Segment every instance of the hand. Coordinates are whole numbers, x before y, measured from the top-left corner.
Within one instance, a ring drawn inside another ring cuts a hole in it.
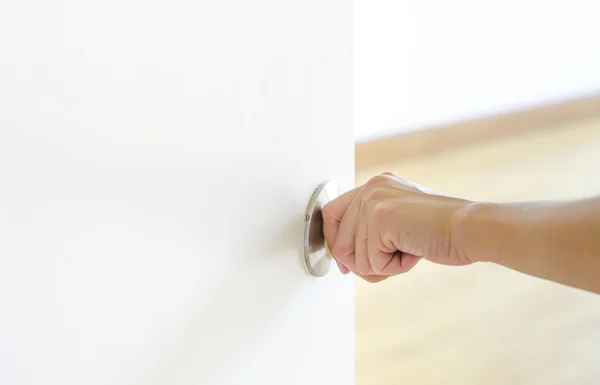
[[[386,173],[373,178],[363,185],[342,195],[323,207],[324,233],[327,242],[341,272],[345,275],[351,271],[369,282],[379,282],[389,277],[409,271],[423,258],[433,262],[448,265],[465,265],[471,263],[457,239],[455,232],[460,216],[460,211],[470,203],[465,200],[457,199],[433,192],[390,173]]]

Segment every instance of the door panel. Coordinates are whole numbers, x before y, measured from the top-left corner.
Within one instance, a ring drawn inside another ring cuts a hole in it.
[[[335,179],[345,191],[353,186],[352,78],[351,2],[339,0],[279,1],[170,1],[111,0],[85,3],[73,0],[2,3],[0,7],[0,85],[0,300],[4,314],[0,321],[0,382],[8,384],[353,384],[353,281],[335,272],[318,279],[309,276],[303,264],[302,243],[304,211],[312,190],[324,179]]]

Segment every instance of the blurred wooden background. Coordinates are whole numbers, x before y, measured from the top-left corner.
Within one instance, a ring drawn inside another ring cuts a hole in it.
[[[462,268],[437,266],[423,260],[411,273],[377,284],[369,284],[357,279],[356,340],[357,359],[356,364],[357,385],[416,385],[449,384],[475,385],[538,384],[600,384],[600,296],[529,277],[493,265],[479,264]],[[594,113],[563,119],[544,130],[512,130],[511,134],[464,142],[460,146],[432,151],[416,156],[395,156],[374,162],[363,153],[357,152],[357,184],[361,184],[377,173],[388,171],[445,193],[472,199],[502,201],[573,198],[600,193],[600,107]],[[527,120],[516,123],[526,128]]]

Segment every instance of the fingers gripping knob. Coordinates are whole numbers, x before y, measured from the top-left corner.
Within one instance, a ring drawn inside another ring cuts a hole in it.
[[[322,210],[325,205],[336,198],[340,195],[340,190],[337,183],[330,181],[325,181],[319,185],[313,193],[308,204],[305,220],[304,239],[304,256],[306,265],[309,273],[316,277],[323,277],[329,272],[334,261],[329,249],[323,233],[323,219]]]

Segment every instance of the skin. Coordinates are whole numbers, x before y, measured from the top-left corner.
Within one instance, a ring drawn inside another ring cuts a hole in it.
[[[569,201],[551,201],[507,203],[477,202],[452,197],[430,190],[390,173],[385,173],[371,179],[365,184],[342,195],[325,206],[323,212],[325,237],[341,272],[345,274],[352,272],[367,281],[374,283],[409,271],[422,259],[449,266],[461,266],[479,262],[494,263],[530,275],[600,294],[600,197]]]

